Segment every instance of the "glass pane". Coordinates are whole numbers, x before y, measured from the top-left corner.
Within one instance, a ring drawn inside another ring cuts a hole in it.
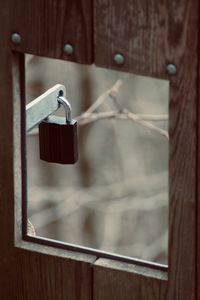
[[[26,61],[27,101],[30,101],[57,83],[65,84],[67,92],[67,97],[71,104],[73,116],[78,116],[79,132],[79,161],[74,165],[63,165],[48,163],[40,160],[37,129],[27,135],[27,150],[28,216],[35,228],[37,235],[97,249],[156,262],[167,264],[168,214],[168,109],[169,85],[168,81],[103,69],[95,66],[83,66],[72,63],[26,55]],[[97,108],[93,111],[95,100]],[[63,115],[61,108],[57,113]],[[89,113],[83,116],[89,107]]]

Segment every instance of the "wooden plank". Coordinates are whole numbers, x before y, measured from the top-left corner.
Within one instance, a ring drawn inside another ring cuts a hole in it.
[[[149,268],[141,267],[135,265],[124,263],[119,262],[106,259],[99,259],[94,265],[94,284],[93,288],[94,300],[109,300],[113,299],[118,300],[162,300],[166,299],[167,295],[167,273],[165,272],[153,270]]]
[[[197,109],[198,93],[197,89],[198,71],[198,21],[199,1],[189,1],[177,1],[170,5],[170,32],[174,30],[176,34],[176,39],[170,38],[169,43],[172,47],[169,52],[170,62],[176,56],[177,75],[171,77],[170,86],[170,105],[169,109],[170,117],[170,129],[169,127],[170,141],[169,190],[170,205],[169,203],[169,281],[168,300],[183,300],[189,300],[196,299],[196,209],[197,173]]]
[[[90,64],[92,60],[92,0],[72,0],[34,0],[30,1],[22,0],[20,1],[2,1],[0,7],[5,5],[5,11],[8,19],[7,21],[9,32],[7,39],[9,42],[11,33],[16,32],[20,34],[21,38],[21,42],[19,45],[15,45],[10,40],[10,46],[15,50],[26,53],[55,58],[64,59],[81,63]],[[74,52],[70,55],[66,55],[63,50],[64,44],[71,44],[74,48]]]
[[[94,256],[84,254],[74,253],[68,251],[21,241],[22,235],[21,219],[22,185],[21,152],[21,109],[25,111],[24,96],[24,86],[23,55],[17,53],[13,54],[4,44],[4,47],[0,47],[0,81],[1,85],[0,94],[2,101],[0,101],[0,119],[2,124],[0,134],[0,224],[1,228],[0,241],[0,299],[4,300],[13,299],[25,300],[34,299],[43,300],[60,299],[85,300],[92,299],[91,287],[92,285],[92,263],[96,260]]]
[[[198,59],[198,74],[199,74],[197,83],[198,97],[198,105],[197,109],[198,119],[198,143],[197,147],[198,155],[197,160],[198,158],[198,165],[197,184],[197,264],[196,262],[197,270],[197,300],[200,300],[200,255],[200,184],[199,186],[200,178],[200,123],[199,119],[200,113],[200,15],[199,18],[199,27],[198,25],[199,33],[199,37],[198,54],[199,52]]]
[[[95,0],[94,5],[95,19],[94,17],[95,29],[95,64],[99,66],[117,69],[140,74],[145,74],[149,76],[166,76],[166,61],[168,42],[167,43],[168,33],[168,5],[167,1],[157,0],[142,0],[138,1],[128,0],[126,2],[113,0]],[[123,65],[117,66],[113,58],[116,53],[120,53],[124,55],[125,61]]]
[[[0,96],[3,101],[0,101],[0,118],[1,122],[0,135],[0,226],[1,230],[0,239],[0,258],[4,257],[5,253],[8,255],[7,250],[12,246],[13,242],[11,239],[14,235],[14,202],[13,198],[14,196],[13,163],[13,124],[12,115],[13,111],[12,94],[12,83],[11,68],[8,68],[8,63],[12,56],[10,55],[6,55],[6,51],[0,46],[0,81],[1,87],[0,92]]]
[[[95,45],[94,54],[94,58],[95,64],[99,66],[138,74],[163,78],[167,77],[166,67],[168,63],[172,63],[179,64],[185,45],[185,35],[182,31],[186,31],[189,24],[187,16],[187,11],[188,1],[184,0],[173,1],[153,0],[142,0],[138,1],[128,0],[126,2],[113,0],[94,0],[94,41]],[[117,65],[114,60],[114,55],[117,53],[124,55],[125,61],[123,65]],[[190,3],[195,6],[198,1],[195,0]]]
[[[66,251],[65,256],[58,256],[58,252],[53,255],[49,255],[49,251],[48,247],[45,247],[47,253],[43,254],[15,248],[15,249],[7,262],[2,266],[1,264],[0,287],[1,285],[0,294],[0,298],[3,300],[13,299],[20,300],[50,299],[61,300],[67,299],[74,300],[92,300],[91,286],[92,284],[92,275],[91,268],[94,260],[91,256],[81,255],[76,260],[76,254],[72,255]]]
[[[168,2],[169,11],[169,40],[171,47],[167,46],[168,52],[167,56],[169,62],[175,62],[177,69],[177,75],[171,78],[170,127],[170,155],[171,159],[170,166],[170,248],[168,300],[179,299],[190,300],[196,298],[195,285],[196,276],[195,269],[196,254],[195,250],[196,226],[196,158],[197,154],[196,150],[197,140],[196,132],[197,100],[197,83],[198,75],[197,54],[198,24],[197,20],[198,8],[198,0],[189,1]],[[25,274],[20,266],[26,269],[31,275],[27,274],[28,278],[26,285],[31,283],[36,290],[40,285],[40,281],[34,278],[41,272],[40,277],[42,281],[41,288],[48,291],[50,299],[54,292],[54,288],[62,286],[61,279],[67,277],[67,268],[63,269],[61,261],[67,266],[71,265],[62,258],[47,258],[41,259],[40,255],[35,253],[31,254],[27,251],[17,250],[14,246],[14,195],[16,190],[13,167],[13,154],[15,148],[15,155],[20,154],[20,145],[12,142],[18,138],[13,135],[13,126],[19,121],[17,114],[13,124],[13,109],[17,108],[17,103],[13,104],[11,64],[12,56],[7,43],[10,36],[10,16],[8,12],[9,5],[3,1],[1,5],[0,15],[4,25],[0,27],[2,40],[0,51],[0,79],[1,85],[0,94],[1,98],[0,107],[0,120],[3,125],[1,129],[0,140],[0,224],[1,231],[0,238],[0,254],[1,258],[0,269],[1,299],[19,299],[20,293],[27,297],[27,291],[23,292],[26,288],[23,283]],[[111,291],[115,293],[112,282],[115,282],[115,287],[118,291],[118,299],[125,299],[117,285],[122,286],[122,290],[132,293],[135,286],[135,293],[131,299],[144,299],[148,299],[148,294],[138,290],[143,286],[151,296],[155,278],[148,275],[142,285],[132,285],[134,281],[128,277],[136,276],[126,269],[115,271],[116,267],[95,266],[96,273],[94,289],[95,295],[99,287],[104,289],[104,299],[113,299],[105,297],[110,294],[109,287],[113,287]],[[79,269],[83,264],[86,274],[90,274],[84,262],[80,265],[75,263],[72,267],[71,274],[78,274],[78,279],[83,280]],[[160,281],[157,277],[154,299],[158,296]],[[58,275],[58,282],[53,274],[51,278],[47,276],[56,270],[65,277]],[[149,66],[147,74],[163,74],[159,70],[154,72]],[[165,288],[161,287],[161,295],[165,296]],[[32,269],[33,265],[38,267],[36,272]],[[73,289],[71,298],[73,299],[75,291]],[[126,70],[134,71],[133,64],[131,68]],[[170,34],[174,29],[177,34]],[[103,291],[98,294],[99,300]],[[107,282],[103,279],[107,275]],[[20,187],[17,188],[20,196]],[[148,280],[153,280],[150,285]],[[69,283],[69,288],[73,285]],[[32,299],[30,293],[28,297]],[[68,293],[70,288],[65,291]]]
[[[166,77],[166,65],[173,62],[177,69],[177,73],[172,76],[168,75],[170,82],[170,105],[169,109],[170,117],[170,142],[169,193],[170,199],[169,222],[169,277],[168,300],[186,299],[190,300],[196,297],[195,283],[196,277],[196,212],[196,174],[197,170],[196,159],[196,148],[197,138],[196,134],[197,122],[196,110],[197,106],[197,75],[198,64],[197,60],[198,54],[198,19],[199,5],[197,0],[189,2],[185,0],[173,1],[128,1],[124,4],[111,0],[95,0],[95,63],[100,66],[153,76]],[[117,68],[113,61],[113,56],[117,51],[125,55],[125,64]]]

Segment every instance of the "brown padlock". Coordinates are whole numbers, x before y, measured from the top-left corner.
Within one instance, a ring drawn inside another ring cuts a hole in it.
[[[55,116],[50,116],[44,120],[39,124],[39,133],[40,155],[40,159],[49,162],[63,164],[74,164],[78,159],[78,153],[77,130],[77,121],[72,119],[71,118],[71,107],[68,101],[64,97],[60,96],[57,99],[59,103],[63,105],[66,113],[66,118]]]

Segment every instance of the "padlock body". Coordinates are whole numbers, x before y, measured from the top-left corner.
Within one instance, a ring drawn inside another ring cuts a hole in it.
[[[54,116],[50,116],[39,125],[39,133],[40,155],[40,159],[49,162],[63,164],[74,164],[78,159],[77,123],[77,120],[72,120],[70,124],[66,124],[66,118]]]

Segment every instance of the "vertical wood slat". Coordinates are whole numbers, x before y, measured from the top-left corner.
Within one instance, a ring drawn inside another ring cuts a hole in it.
[[[1,38],[0,49],[0,81],[1,85],[0,94],[0,118],[1,122],[0,147],[0,252],[0,298],[4,300],[55,299],[63,299],[84,300],[91,299],[92,273],[92,264],[96,257],[88,255],[71,254],[63,250],[59,250],[60,257],[57,252],[50,255],[50,247],[34,246],[34,250],[25,250],[15,247],[14,242],[16,237],[20,239],[21,235],[21,214],[19,209],[16,218],[16,223],[14,223],[15,200],[17,203],[17,207],[21,206],[22,195],[21,184],[21,166],[20,107],[20,99],[23,93],[21,84],[24,80],[23,74],[19,74],[20,66],[20,60],[14,59],[10,49],[57,58],[65,58],[83,63],[90,63],[92,58],[91,51],[91,28],[90,7],[91,1],[55,1],[41,1],[1,1],[0,8],[0,33]],[[75,48],[75,53],[70,57],[63,56],[63,43],[71,43]],[[10,42],[10,36],[12,32],[19,32],[22,39],[21,45],[16,46]],[[18,232],[15,238],[14,228]],[[12,75],[14,76],[14,87]]]
[[[173,3],[173,8],[170,14],[170,24],[169,32],[174,28],[178,28],[175,35],[178,40],[168,38],[172,46],[168,51],[167,57],[169,61],[173,61],[177,64],[178,71],[177,75],[171,79],[170,129],[171,144],[170,149],[171,156],[173,160],[170,165],[170,173],[172,176],[170,183],[170,193],[171,197],[170,206],[170,262],[169,285],[168,299],[195,299],[195,233],[195,199],[196,195],[195,191],[196,173],[196,104],[197,96],[196,92],[197,72],[197,39],[196,28],[198,28],[197,18],[198,8],[198,2],[196,0],[189,2],[177,1]],[[2,100],[1,104],[0,115],[5,131],[0,138],[0,145],[1,173],[5,178],[1,177],[0,190],[1,199],[0,220],[1,230],[2,234],[1,239],[1,248],[0,252],[3,256],[2,270],[8,271],[10,265],[9,260],[14,254],[11,249],[11,238],[13,235],[13,227],[12,214],[13,210],[12,156],[13,146],[12,123],[12,119],[8,112],[12,111],[12,99],[10,71],[7,68],[8,59],[5,60],[4,50],[0,50],[1,68],[8,76],[0,72],[0,78],[4,88],[0,90],[1,95],[1,99],[6,99],[6,103]],[[179,23],[179,19],[173,20],[179,10],[181,18],[184,15],[184,27]],[[9,289],[9,281],[1,277],[2,282],[5,282]],[[162,74],[162,72],[157,72],[146,70],[151,74]],[[6,180],[10,180],[10,184],[5,184]],[[6,224],[6,231],[2,232]]]
[[[189,2],[184,0],[177,1],[168,3],[170,11],[169,18],[169,40],[168,57],[169,61],[174,61],[177,68],[177,74],[171,77],[170,86],[169,126],[170,144],[169,186],[169,275],[168,300],[191,300],[196,299],[196,205],[197,179],[197,109],[198,95],[197,90],[198,68],[198,19],[199,1],[194,0]]]
[[[109,300],[113,299],[118,300],[162,300],[166,299],[167,295],[167,273],[160,271],[152,270],[148,268],[136,266],[131,264],[116,262],[106,259],[99,259],[94,265],[94,285],[93,290],[94,296],[94,300]]]
[[[54,251],[49,247],[28,244],[29,249],[23,249],[20,244],[21,232],[21,216],[20,209],[18,214],[14,216],[15,206],[17,211],[21,204],[21,180],[22,176],[21,163],[21,139],[20,128],[21,118],[20,110],[25,108],[23,87],[24,83],[23,72],[20,72],[23,54],[12,54],[9,48],[4,45],[0,50],[0,81],[1,85],[0,94],[2,101],[0,101],[0,117],[2,124],[0,138],[0,164],[1,168],[0,179],[0,265],[0,299],[5,300],[30,300],[35,299],[62,300],[66,299],[79,300],[92,300],[91,288],[92,284],[92,265],[95,260],[94,256],[69,252],[65,250],[60,250]],[[16,235],[14,231],[19,231]],[[16,246],[14,242],[19,242]]]
[[[197,255],[197,264],[196,262],[197,274],[196,286],[197,292],[197,300],[200,300],[200,252],[200,183],[199,185],[200,179],[200,122],[199,118],[200,114],[200,5],[199,7],[199,17],[198,24],[199,22],[198,31],[199,36],[198,45],[198,54],[199,52],[198,59],[198,79],[197,83],[198,99],[197,113],[198,117],[198,135],[197,154],[198,166],[197,185],[197,224],[196,222],[197,228],[197,233],[196,237],[197,241],[196,243]]]
[[[15,249],[12,256],[10,256],[10,263],[5,265],[1,268],[0,283],[1,285],[0,296],[2,300],[36,300],[34,299],[43,300],[47,299],[50,300],[62,300],[66,299],[75,300],[92,300],[91,286],[92,284],[92,275],[91,268],[94,258],[85,255],[79,256],[79,259],[75,259],[76,255],[68,255],[66,250],[65,253],[65,257],[59,257],[55,252],[54,256],[47,254],[49,252],[47,246],[47,253],[45,254],[19,249]],[[1,276],[3,272],[5,276]]]
[[[6,50],[0,47],[0,85],[1,83],[0,96],[0,115],[1,124],[0,133],[0,246],[0,256],[1,258],[8,254],[9,248],[12,247],[14,238],[14,185],[13,162],[13,117],[12,88],[12,84],[11,67],[9,61],[13,60],[10,52],[7,56]]]
[[[32,0],[30,1],[22,0],[20,1],[7,1],[6,8],[7,15],[9,22],[9,34],[7,37],[7,41],[14,50],[37,55],[55,58],[64,59],[81,63],[89,64],[93,61],[92,54],[92,0]],[[21,36],[21,44],[15,46],[10,40],[10,34],[17,31]],[[71,44],[74,48],[74,52],[70,55],[66,55],[63,50],[64,44]]]
[[[197,122],[196,110],[197,106],[197,73],[198,13],[198,0],[189,2],[185,0],[173,1],[128,1],[124,4],[111,0],[95,0],[95,63],[100,66],[152,76],[166,77],[166,67],[168,63],[174,63],[177,68],[177,73],[173,76],[168,75],[170,82],[170,158],[169,178],[170,190],[169,235],[169,273],[168,296],[169,300],[195,299],[196,295],[195,283],[196,277],[196,193],[196,174],[197,170],[196,153],[197,138],[196,134]],[[118,52],[125,55],[125,62],[123,66],[118,67],[114,64],[113,55]],[[133,7],[136,14],[132,15]],[[161,20],[160,27],[156,25]]]

